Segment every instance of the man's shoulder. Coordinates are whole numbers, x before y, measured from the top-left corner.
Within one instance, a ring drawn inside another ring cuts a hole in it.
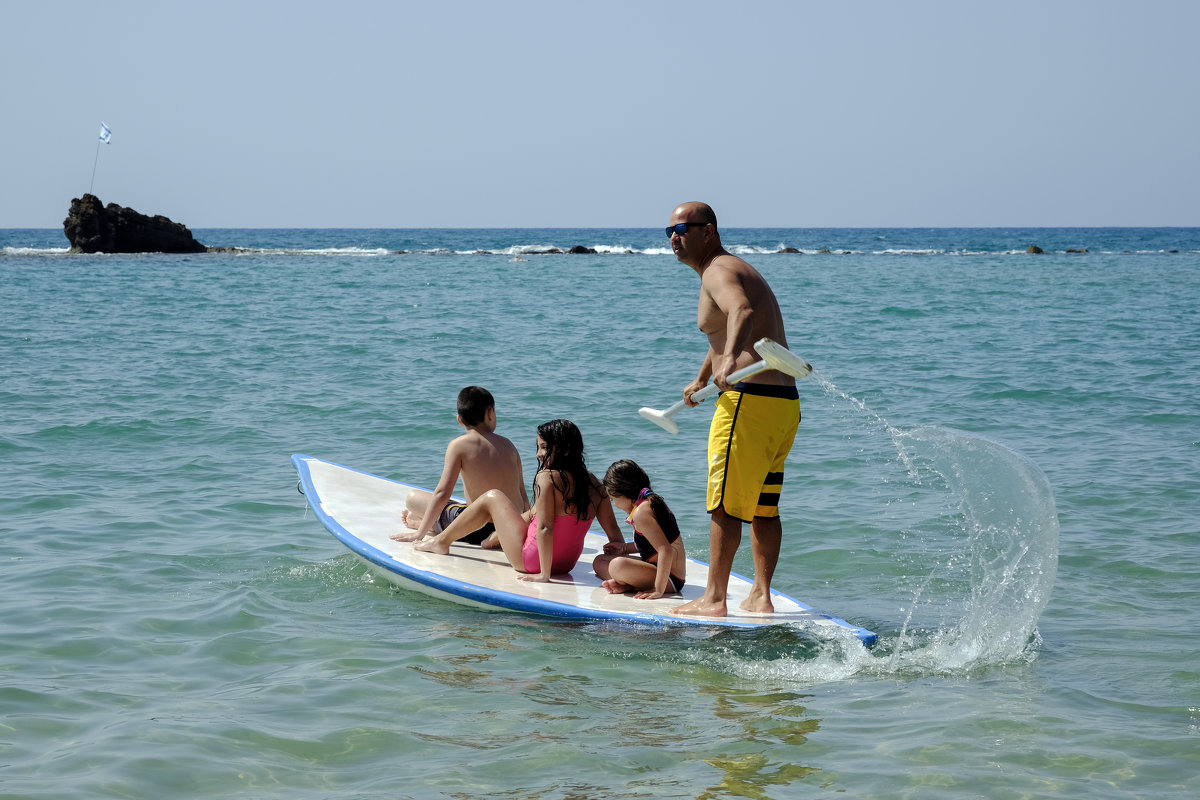
[[[744,274],[756,274],[756,270],[744,259],[727,251],[723,251],[710,261],[703,273],[703,280],[709,280],[720,281],[734,279]]]

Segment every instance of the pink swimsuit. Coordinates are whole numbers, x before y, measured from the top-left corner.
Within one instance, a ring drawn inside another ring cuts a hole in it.
[[[570,572],[578,561],[583,551],[585,537],[593,518],[578,519],[573,515],[556,516],[553,527],[553,548],[550,574],[561,574]],[[525,572],[539,574],[541,569],[537,541],[537,530],[538,524],[536,514],[529,523],[522,551]]]

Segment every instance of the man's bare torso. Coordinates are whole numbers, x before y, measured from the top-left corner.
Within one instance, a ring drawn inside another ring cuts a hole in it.
[[[740,369],[757,362],[760,358],[753,348],[754,343],[765,336],[787,347],[783,321],[776,297],[761,274],[744,260],[726,252],[714,258],[704,269],[697,313],[697,322],[700,329],[708,338],[711,356],[715,358],[726,351],[728,327],[728,316],[718,306],[709,287],[715,281],[731,278],[738,282],[753,313],[750,331],[737,355],[736,369]],[[747,378],[748,382],[784,385],[794,385],[794,378],[772,369]]]

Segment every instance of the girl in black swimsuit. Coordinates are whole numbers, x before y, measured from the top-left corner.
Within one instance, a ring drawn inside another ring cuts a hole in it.
[[[635,597],[642,599],[654,599],[680,592],[684,584],[686,559],[680,533],[675,517],[663,499],[651,490],[649,477],[634,461],[622,460],[612,464],[605,475],[604,486],[613,505],[628,514],[627,521],[634,526],[634,539],[632,543],[606,544],[604,553],[593,560],[593,567],[610,593],[636,592]],[[641,558],[628,557],[635,553]]]

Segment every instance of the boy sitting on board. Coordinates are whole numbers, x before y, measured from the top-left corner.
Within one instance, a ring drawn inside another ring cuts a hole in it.
[[[449,525],[471,501],[492,489],[501,490],[522,513],[530,507],[523,478],[522,463],[518,450],[509,439],[495,433],[497,423],[493,395],[479,386],[468,386],[459,392],[457,404],[458,421],[467,431],[449,443],[446,450],[442,475],[434,491],[411,490],[406,499],[406,508],[401,518],[408,530],[390,536],[395,541],[417,541],[432,533],[436,534]],[[499,545],[491,523],[467,535],[461,541],[493,548]],[[451,502],[451,495],[461,474],[466,503]]]

